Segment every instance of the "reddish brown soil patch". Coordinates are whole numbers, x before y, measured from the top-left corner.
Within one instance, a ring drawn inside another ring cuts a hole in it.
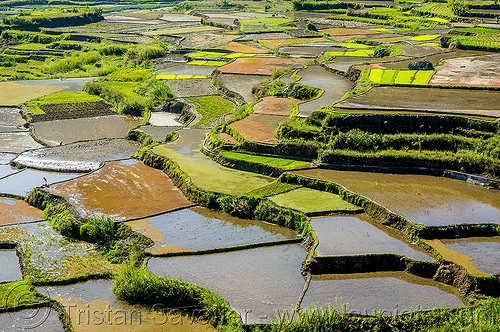
[[[120,219],[128,219],[141,217],[178,208],[193,205],[183,195],[180,190],[176,188],[165,174],[158,170],[148,167],[137,161],[127,160],[107,163],[102,169],[88,175],[72,180],[51,185],[50,192],[67,198],[83,215],[88,216],[95,214],[104,214]]]
[[[239,121],[232,123],[231,127],[235,128],[244,138],[248,140],[264,142],[269,143],[275,143],[279,141],[275,137],[276,129],[279,123],[284,121],[288,118],[284,116],[269,115],[265,114],[250,114],[249,116]]]
[[[293,99],[271,97],[265,97],[261,102],[257,103],[254,107],[254,113],[272,115],[276,115],[289,116],[291,112],[293,104],[300,102],[300,100],[291,98]]]
[[[378,31],[375,31],[363,29],[359,29],[353,28],[354,29],[348,28],[329,28],[327,29],[322,29],[321,28],[320,33],[326,33],[332,36],[349,35],[359,35],[378,34],[382,34]]]
[[[236,42],[232,42],[220,48],[235,52],[242,53],[267,53],[270,51],[257,45],[256,44],[252,45],[245,43]]]
[[[225,142],[233,144],[238,144],[238,143],[231,135],[224,133],[218,133],[217,135],[219,139],[220,139]]]
[[[0,198],[0,226],[7,225],[28,222],[42,219],[42,212],[23,201],[9,198]]]
[[[306,61],[306,59],[277,58],[272,57],[266,58],[240,58],[217,69],[223,73],[243,74],[256,75],[264,75],[271,76],[274,69],[285,69],[289,67],[301,67]]]

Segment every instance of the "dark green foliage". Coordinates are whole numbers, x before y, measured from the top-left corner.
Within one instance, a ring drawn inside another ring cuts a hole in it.
[[[391,49],[390,45],[378,45],[374,50],[374,57],[377,58],[386,57],[391,55]]]
[[[309,22],[307,24],[307,30],[312,31],[318,31],[318,30],[314,24],[315,23]]]
[[[354,2],[332,1],[306,1],[294,0],[292,3],[294,10],[321,10],[342,9],[346,9],[350,8],[355,9],[359,9],[364,7],[364,5],[360,3]]]
[[[287,95],[287,96],[306,101],[309,100],[319,97],[322,92],[322,90],[317,88],[315,88],[297,83],[291,83],[288,88]]]
[[[447,6],[452,10],[453,14],[457,15],[458,16],[463,16],[469,12],[469,7],[467,3],[463,0],[447,0]]]
[[[144,112],[146,108],[144,104],[138,101],[133,100],[131,101],[127,101],[120,104],[118,109],[118,113],[123,114],[135,116],[141,116],[143,112]]]
[[[33,42],[33,43],[48,44],[66,39],[69,37],[69,34],[51,35],[38,32],[25,31],[15,30],[4,30],[1,34],[1,39],[9,43],[13,44]]]
[[[152,101],[154,107],[164,103],[171,98],[175,98],[175,96],[167,85],[160,81],[155,79],[153,76],[149,76],[149,77],[145,79],[135,88],[135,92],[140,95],[144,96]]]
[[[198,309],[190,312],[213,326],[233,331],[243,331],[239,317],[220,296],[209,290],[196,285],[187,284],[179,280],[156,276],[144,268],[136,268],[128,264],[122,266],[115,276],[115,284],[113,288],[114,293],[121,299],[133,303],[137,303],[152,307],[158,310],[177,311],[183,311],[179,308],[187,307],[196,308]]]
[[[43,218],[48,220],[51,224],[52,228],[62,235],[69,237],[74,237],[78,231],[78,222],[66,205],[60,204],[54,207],[51,203],[47,205],[43,213]]]
[[[53,14],[39,15],[30,15],[30,13],[23,15],[7,16],[2,19],[2,24],[25,30],[36,30],[42,27],[52,27],[74,26],[87,24],[100,21],[104,18],[102,14],[102,9],[98,8],[94,8],[90,9],[86,8],[75,9],[75,12],[61,12]]]
[[[98,49],[99,54],[106,56],[113,55],[121,55],[127,52],[127,47],[126,47],[122,45],[114,44],[108,44],[104,45]]]

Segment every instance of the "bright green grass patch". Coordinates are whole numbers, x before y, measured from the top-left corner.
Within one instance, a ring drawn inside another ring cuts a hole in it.
[[[226,64],[228,62],[222,61],[213,61],[215,60],[209,61],[199,60],[195,60],[187,63],[189,65],[196,65],[215,66],[221,66]]]
[[[249,154],[242,153],[229,151],[222,151],[221,153],[225,156],[229,158],[240,160],[243,160],[248,158],[252,156]]]
[[[289,159],[277,158],[267,163],[267,165],[278,167],[282,168],[283,167],[291,164],[296,161]]]
[[[33,286],[25,281],[19,281],[15,282],[0,284],[0,295],[2,299],[0,306],[1,309],[8,308],[12,308],[22,306],[28,306],[37,304],[47,302],[39,293],[37,293]]]
[[[402,70],[398,72],[394,82],[396,84],[411,84],[414,77],[417,71],[415,70]]]
[[[46,44],[32,43],[26,43],[28,44],[23,44],[14,46],[12,47],[13,49],[22,50],[40,50],[45,49],[47,45]]]
[[[201,58],[216,59],[227,54],[228,53],[214,52],[194,52],[187,55],[193,58]]]
[[[260,163],[275,167],[286,169],[290,169],[305,168],[310,167],[309,162],[303,161],[299,161],[291,159],[270,157],[267,156],[251,155],[243,153],[227,151],[223,151],[222,154],[229,158],[250,161],[248,162]]]
[[[297,185],[279,182],[275,181],[268,185],[254,190],[247,193],[249,195],[254,197],[261,198],[278,195],[287,192],[297,189],[301,187],[301,185]]]
[[[432,17],[430,18],[425,18],[428,20],[437,22],[445,24],[449,23],[450,21],[446,19],[438,17]]]
[[[434,34],[432,35],[422,35],[413,37],[409,40],[418,41],[430,41],[435,39],[441,36],[438,34]]]
[[[307,168],[311,167],[310,163],[305,161],[295,161],[290,164],[283,166],[282,168],[286,170],[298,169],[303,168]]]
[[[244,32],[249,32],[270,31],[283,31],[289,29],[293,29],[293,27],[287,26],[280,26],[293,21],[293,19],[289,18],[257,18],[255,19],[246,19],[240,20],[240,30]]]
[[[434,71],[430,70],[425,71],[423,70],[419,70],[421,71],[417,71],[413,80],[412,84],[419,85],[426,85],[434,73]]]
[[[41,105],[60,104],[74,103],[89,102],[96,102],[104,100],[101,97],[87,94],[83,92],[57,92],[51,94],[33,99],[25,103],[31,113],[36,114],[46,114],[40,107]]]
[[[231,59],[233,58],[244,57],[251,57],[259,55],[255,53],[230,53],[232,54],[228,54],[221,57]]]
[[[368,79],[373,82],[376,83],[381,83],[382,81],[382,77],[384,73],[384,70],[382,69],[370,69]]]
[[[440,45],[440,43],[438,42],[428,42],[424,43],[418,45],[420,46],[428,46],[439,47]]]
[[[149,77],[154,70],[153,68],[125,68],[127,69],[118,70],[114,72],[107,75],[107,79],[111,81],[134,82]]]
[[[337,44],[337,46],[341,46],[349,48],[357,48],[361,49],[366,48],[370,48],[374,46],[371,46],[363,44],[352,42],[344,42],[346,43],[341,43]]]
[[[384,70],[381,79],[381,84],[390,84],[393,82],[398,70],[388,69],[390,70]]]
[[[341,51],[328,51],[323,54],[326,56],[334,57],[339,56],[360,57],[369,57],[373,56],[374,52],[374,49],[361,49],[357,50],[343,52]]]
[[[156,79],[161,80],[167,80],[184,79],[188,79],[207,78],[207,76],[203,75],[183,75],[165,74],[158,74],[157,76],[156,74]]]
[[[307,188],[300,188],[289,192],[270,197],[269,199],[279,205],[288,208],[298,210],[306,213],[328,211],[352,211],[359,210],[359,207],[353,205],[343,200],[339,195]]]
[[[235,105],[230,101],[220,96],[202,96],[188,99],[188,101],[193,103],[197,105],[197,110],[202,116],[199,122],[196,123],[195,127],[203,128],[212,127],[218,124],[221,119],[224,115],[232,113],[235,109]]]
[[[256,155],[254,155],[245,160],[251,162],[258,163],[267,164],[272,161],[276,159],[275,157],[262,156]]]

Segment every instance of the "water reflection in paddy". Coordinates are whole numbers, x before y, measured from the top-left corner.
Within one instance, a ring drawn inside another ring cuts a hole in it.
[[[41,293],[48,295],[61,303],[70,317],[73,327],[77,332],[94,331],[145,331],[214,331],[212,327],[194,318],[178,314],[169,315],[161,312],[155,312],[144,306],[132,305],[118,299],[112,291],[113,281],[109,280],[94,280],[68,286],[44,287],[37,288]]]
[[[408,243],[401,234],[389,228],[379,224],[369,216],[363,215],[357,216],[339,216],[319,218],[312,219],[310,223],[319,240],[319,245],[316,250],[318,255],[353,255],[383,253],[393,253],[403,255],[418,260],[433,261],[434,259],[417,246]]]
[[[202,250],[212,248],[220,248],[255,243],[283,240],[296,237],[296,233],[286,228],[261,221],[240,219],[227,214],[213,211],[200,207],[194,207],[145,219],[133,221],[126,223],[135,231],[139,232],[153,240],[155,244],[151,251],[155,253],[191,250]]]
[[[327,307],[330,303],[338,308],[345,309],[350,313],[367,314],[373,314],[381,311],[384,315],[399,314],[413,310],[421,310],[444,307],[453,307],[462,306],[462,300],[452,292],[457,291],[452,287],[427,279],[400,272],[377,272],[373,273],[330,275],[313,276],[311,282],[301,305],[303,309],[316,306]]]
[[[19,263],[19,259],[16,254],[16,250],[4,250],[0,249],[0,266],[2,267],[0,270],[0,282],[14,281],[22,279],[22,275],[20,269]]]
[[[417,223],[422,223],[429,226],[461,224],[500,223],[500,191],[488,189],[462,181],[448,178],[419,175],[387,174],[379,173],[341,171],[321,169],[314,169],[294,172],[296,174],[312,178],[335,182],[351,190],[377,202],[396,213],[404,216]]]
[[[44,178],[46,178],[48,184],[67,180],[75,177],[79,175],[74,173],[56,173],[32,170],[30,169],[25,169],[0,180],[0,192],[18,195],[25,196],[35,187],[42,186],[45,182]]]
[[[148,261],[148,268],[155,274],[181,278],[185,282],[198,284],[218,293],[237,312],[241,315],[244,323],[256,322],[261,323],[269,322],[272,317],[284,311],[292,312],[302,290],[305,282],[300,273],[300,267],[307,254],[303,247],[299,245],[286,245],[232,252],[208,255],[165,258],[153,258]]]
[[[30,309],[13,312],[4,313],[0,314],[0,327],[2,332],[36,331],[64,332],[65,331],[60,320],[59,320],[57,311],[47,308],[39,308],[35,309]]]

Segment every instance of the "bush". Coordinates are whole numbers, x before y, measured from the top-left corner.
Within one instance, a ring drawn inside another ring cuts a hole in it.
[[[377,58],[386,57],[391,55],[391,47],[388,45],[378,45],[374,50],[374,57]]]
[[[135,116],[141,116],[144,111],[146,110],[146,106],[143,104],[137,101],[128,101],[130,102],[125,102],[119,105],[119,113],[122,114],[130,115]]]
[[[127,47],[121,45],[115,44],[106,44],[108,45],[104,45],[98,49],[99,54],[104,56],[115,55],[121,55],[127,52]]]
[[[116,225],[113,220],[107,217],[94,217],[84,224],[80,226],[79,233],[80,231],[80,238],[87,242],[100,244],[105,243],[114,237],[116,228]]]

